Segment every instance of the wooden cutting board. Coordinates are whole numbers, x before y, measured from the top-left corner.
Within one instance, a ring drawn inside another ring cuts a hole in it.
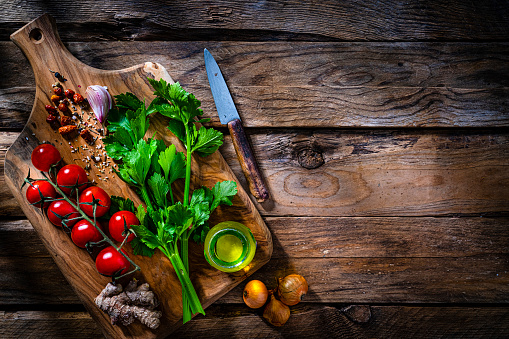
[[[100,85],[107,86],[111,95],[132,92],[140,98],[147,98],[147,102],[153,98],[153,92],[146,77],[161,78],[173,82],[166,70],[159,64],[149,62],[122,70],[108,71],[91,68],[73,57],[60,41],[54,19],[48,15],[43,15],[12,34],[11,38],[22,50],[30,62],[35,75],[36,93],[34,105],[29,119],[19,138],[15,141],[6,154],[5,167],[6,182],[23,210],[62,272],[92,316],[108,338],[164,338],[182,324],[182,294],[180,284],[169,261],[158,250],[152,258],[133,255],[129,245],[125,246],[126,251],[142,270],[134,276],[142,282],[148,282],[161,302],[159,309],[163,314],[160,327],[153,332],[137,322],[127,327],[110,324],[109,316],[96,307],[94,299],[111,279],[98,274],[92,258],[86,251],[75,246],[62,229],[52,225],[40,211],[28,204],[25,198],[25,189],[19,189],[29,170],[33,178],[42,178],[41,174],[32,166],[30,158],[32,150],[41,142],[49,141],[59,149],[65,163],[74,163],[84,166],[82,154],[72,153],[69,143],[57,132],[51,129],[45,120],[47,116],[44,106],[51,103],[51,85],[57,81],[50,70],[59,72],[67,81],[63,82],[64,89],[70,88],[83,95],[88,85]],[[193,160],[193,185],[212,187],[217,181],[234,180],[238,182],[238,192],[233,201],[233,206],[220,206],[209,221],[211,225],[227,220],[239,221],[250,228],[257,242],[256,256],[249,266],[234,274],[223,273],[211,267],[204,258],[202,245],[190,243],[189,253],[191,278],[204,308],[211,304],[263,265],[269,261],[272,251],[272,241],[270,233],[252,202],[219,152],[204,158],[196,156]],[[101,181],[96,169],[93,165],[88,177],[112,195],[128,197],[138,205],[142,202],[131,189],[115,175]],[[166,118],[151,119],[151,127],[147,135],[155,133],[167,143],[174,143],[180,151],[184,149],[178,139],[168,131]],[[81,137],[69,142],[75,148],[85,144]],[[205,116],[209,116],[215,112],[205,112]]]

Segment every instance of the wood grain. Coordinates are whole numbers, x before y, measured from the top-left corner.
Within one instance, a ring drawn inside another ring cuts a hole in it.
[[[266,215],[325,216],[391,216],[466,215],[507,214],[509,205],[508,185],[509,145],[508,135],[491,131],[464,130],[460,131],[437,130],[395,131],[391,130],[347,131],[343,130],[331,131],[297,130],[293,131],[286,129],[283,134],[278,130],[266,130],[258,134],[251,134],[252,144],[262,172],[267,180],[267,184],[274,204],[262,212]],[[306,150],[313,150],[323,155],[325,162],[323,166],[311,170],[303,168],[299,162],[299,154]],[[228,143],[220,150],[237,174],[240,170],[234,160],[234,151]]]
[[[225,69],[223,73],[231,83],[237,86],[266,86],[291,83],[300,85],[341,86],[437,87],[465,88],[476,89],[508,87],[509,42],[450,42],[444,43],[422,42],[287,42],[283,41],[255,42],[201,41],[197,42],[161,41],[107,41],[69,42],[64,44],[74,56],[84,63],[96,68],[113,70],[144,62],[148,59],[161,64],[172,70],[173,77],[185,85],[202,82],[208,88],[203,58],[204,46],[213,51]],[[7,71],[0,80],[0,88],[19,86],[33,88],[35,83],[32,71],[27,61],[17,47],[11,42],[0,41],[1,53],[0,63]]]
[[[220,126],[206,77],[202,54],[204,46],[214,51],[230,86],[245,127],[352,127],[356,126],[377,127],[458,127],[507,126],[509,119],[506,99],[509,82],[509,45],[502,43],[455,43],[451,44],[431,43],[288,43],[282,42],[260,43],[197,43],[109,42],[105,43],[91,42],[83,44],[69,43],[69,49],[79,59],[98,68],[114,69],[151,59],[173,70],[172,75],[202,101],[205,114],[212,118],[213,126]],[[0,82],[0,114],[0,128],[21,128],[27,120],[33,98],[33,75],[24,58],[9,43],[0,43],[5,49],[5,58],[0,60],[0,65],[10,70]]]
[[[274,259],[252,275],[252,279],[262,280],[270,288],[275,288],[275,277],[283,277],[288,274],[297,273],[305,277],[310,287],[310,291],[304,302],[367,303],[490,303],[503,305],[509,303],[509,254],[504,254],[454,258],[296,258]],[[28,265],[25,258],[0,257],[0,267],[11,274],[4,278],[0,292],[1,305],[26,305],[46,303],[79,303],[80,299],[70,292],[69,287],[62,288],[62,275],[50,258],[33,258]],[[242,303],[242,293],[245,283],[241,283],[215,303]]]
[[[339,3],[332,0],[303,2],[295,0],[282,2],[272,1],[257,3],[247,0],[230,2],[184,1],[157,4],[157,11],[151,11],[155,3],[147,0],[111,2],[107,1],[100,4],[87,0],[78,3],[64,0],[57,6],[49,6],[37,1],[19,2],[8,0],[3,3],[0,37],[5,40],[10,30],[23,24],[47,12],[56,17],[66,40],[106,39],[169,40],[173,39],[182,40],[215,40],[276,39],[318,39],[361,40],[427,40],[505,40],[509,33],[509,11],[503,2],[491,1],[480,3],[442,0],[424,4],[417,1],[386,0],[375,2],[364,0],[346,0]]]
[[[508,135],[497,130],[428,130],[424,131],[414,130],[405,131],[391,130],[284,130],[261,130],[250,134],[250,140],[260,168],[266,180],[272,199],[272,205],[258,206],[263,216],[372,216],[507,215],[509,203],[508,187],[509,145]],[[229,136],[226,136],[224,146],[219,149],[246,191],[248,187]],[[324,166],[309,170],[303,167],[298,160],[301,153],[310,150],[323,156]],[[17,216],[22,215],[12,196],[7,194],[0,196],[1,214]],[[11,142],[13,134],[5,136],[4,146]]]
[[[345,311],[348,307],[337,305],[306,304],[293,307],[289,321],[282,329],[269,326],[256,311],[248,310],[242,306],[230,306],[216,305],[209,307],[207,317],[199,317],[175,332],[174,336],[178,338],[223,338],[237,332],[239,337],[286,338],[297,334],[307,338],[323,338],[324,333],[331,338],[344,338],[401,337],[424,338],[444,336],[451,338],[475,337],[480,338],[505,338],[509,333],[505,320],[509,314],[508,308],[492,307],[474,307],[470,308],[454,307],[391,306],[370,306],[372,316],[367,323],[356,323],[350,319]],[[76,338],[97,338],[102,334],[89,315],[83,312],[60,312],[19,311],[15,312],[0,312],[0,336],[9,336],[14,332],[27,337]]]
[[[504,229],[508,218],[267,218],[267,223],[273,234],[274,244],[274,256],[268,264],[253,275],[252,279],[262,280],[271,288],[276,287],[274,278],[297,272],[305,276],[310,286],[310,292],[304,302],[348,302],[369,303],[420,302],[431,303],[460,302],[483,303],[507,303],[509,272],[508,238]],[[5,274],[0,286],[0,304],[7,305],[22,303],[27,305],[42,303],[80,303],[64,281],[62,275],[30,228],[27,221],[0,223],[0,246],[5,249],[0,256],[0,262]],[[242,291],[244,282],[217,301],[221,304],[242,303]]]
[[[450,258],[508,253],[509,245],[509,236],[505,232],[509,218],[491,218],[469,217],[459,218],[405,217],[266,217],[266,223],[273,236],[274,248],[273,259],[297,258],[425,258],[429,257]],[[4,257],[28,257],[33,258],[48,257],[48,253],[28,219],[0,221],[0,248]]]
[[[68,142],[77,149],[86,144],[82,139],[66,140],[47,126],[44,105],[50,103],[48,92],[55,80],[47,68],[57,70],[67,79],[65,83],[67,88],[74,88],[78,93],[80,87],[84,90],[88,85],[97,84],[106,85],[111,96],[130,91],[142,98],[150,98],[153,92],[146,77],[161,78],[171,82],[171,78],[162,66],[150,62],[119,71],[102,71],[83,64],[70,54],[59,39],[54,20],[46,15],[28,24],[12,35],[12,39],[22,50],[29,60],[34,71],[36,82],[36,99],[28,123],[6,154],[5,166],[6,182],[20,206],[36,230],[58,266],[92,316],[108,337],[138,337],[147,338],[164,337],[181,325],[182,309],[182,297],[181,286],[168,260],[158,251],[152,258],[134,256],[130,247],[126,247],[126,251],[142,270],[136,274],[137,279],[149,283],[161,302],[160,309],[163,313],[160,327],[152,332],[138,322],[128,327],[112,326],[108,316],[98,309],[93,301],[110,279],[98,274],[88,253],[73,245],[69,237],[60,229],[55,228],[42,213],[28,204],[19,188],[27,172],[38,173],[29,160],[31,152],[38,142],[59,140],[61,145]],[[230,210],[220,208],[211,222],[217,222],[217,218],[240,221],[251,229],[258,245],[255,257],[248,267],[234,274],[219,272],[208,265],[203,256],[203,247],[190,245],[189,255],[190,266],[194,268],[190,275],[200,300],[205,308],[269,260],[272,250],[270,234],[259,214],[245,192],[240,187]],[[195,183],[211,187],[218,180],[237,180],[220,154],[216,152],[208,158],[194,158]],[[127,197],[140,205],[140,199],[124,182],[113,176],[107,181],[101,180],[99,171],[93,165],[88,177],[112,195]],[[151,122],[151,128],[148,132],[151,136],[156,132],[166,142],[178,143],[178,139],[167,131],[164,119],[153,118]],[[58,148],[65,163],[74,163],[75,159],[82,160],[66,146]]]

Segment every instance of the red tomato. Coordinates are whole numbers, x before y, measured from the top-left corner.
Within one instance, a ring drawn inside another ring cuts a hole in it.
[[[123,234],[125,230],[124,225],[130,228],[131,225],[140,225],[139,221],[135,214],[129,211],[119,211],[112,215],[109,221],[109,232],[112,238],[118,242],[122,242],[125,238],[125,234]],[[135,235],[131,233],[127,239],[127,242],[131,242]]]
[[[42,202],[44,207],[48,207],[51,203],[48,201],[44,201],[47,199],[56,198],[57,193],[53,186],[49,182],[42,180],[36,181],[31,183],[26,192],[26,197],[29,203],[37,207],[41,207]]]
[[[86,248],[86,244],[89,242],[97,242],[103,239],[103,237],[93,224],[92,224],[86,220],[81,220],[72,228],[71,235],[72,240],[78,247],[82,248]],[[98,224],[99,228],[100,226],[99,222]]]
[[[32,163],[37,169],[41,171],[48,172],[51,166],[56,164],[62,159],[60,154],[58,150],[54,146],[50,144],[41,144],[34,149],[31,155],[31,159]]]
[[[130,266],[129,261],[112,246],[109,246],[101,251],[98,255],[96,259],[96,265],[97,271],[101,274],[109,276],[113,276],[115,274],[122,274],[127,272]],[[127,255],[124,250],[121,251]]]
[[[98,203],[96,209],[96,217],[101,217],[107,213],[111,205],[111,200],[108,194],[101,188],[96,186],[92,186],[83,191],[80,195],[79,198],[80,209],[86,214],[91,217],[93,217],[93,206],[91,203],[94,201]]]
[[[88,178],[85,170],[81,167],[75,164],[71,164],[65,166],[61,168],[57,175],[57,184],[64,193],[68,195],[73,191],[73,187],[77,186],[80,193],[86,186],[88,182]],[[75,195],[75,189],[73,193]]]
[[[77,219],[73,220],[67,220],[80,217],[79,213],[71,204],[64,200],[58,200],[51,203],[47,211],[47,215],[49,220],[56,226],[62,226],[62,220],[67,218],[66,225],[67,227],[71,227],[78,221]]]

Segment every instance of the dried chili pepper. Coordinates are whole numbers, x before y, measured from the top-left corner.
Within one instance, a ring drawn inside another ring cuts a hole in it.
[[[64,138],[69,139],[70,139],[77,135],[77,126],[73,125],[68,125],[59,128],[59,132]]]

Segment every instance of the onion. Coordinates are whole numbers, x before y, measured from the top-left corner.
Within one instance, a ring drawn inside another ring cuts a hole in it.
[[[288,306],[292,306],[298,304],[306,294],[308,291],[308,286],[307,282],[303,276],[296,274],[291,274],[282,279],[279,279],[278,292],[281,301]]]
[[[243,299],[247,306],[251,308],[256,309],[262,307],[266,303],[268,296],[268,291],[264,283],[258,280],[250,280],[246,285],[243,292]]]
[[[282,326],[286,323],[290,316],[290,311],[289,307],[281,302],[282,301],[277,300],[273,294],[271,294],[271,299],[264,311],[263,316],[269,323],[275,326]]]
[[[103,124],[109,111],[112,107],[112,100],[111,96],[108,92],[107,87],[98,85],[92,85],[88,86],[86,91],[87,99],[95,115],[101,124]]]

